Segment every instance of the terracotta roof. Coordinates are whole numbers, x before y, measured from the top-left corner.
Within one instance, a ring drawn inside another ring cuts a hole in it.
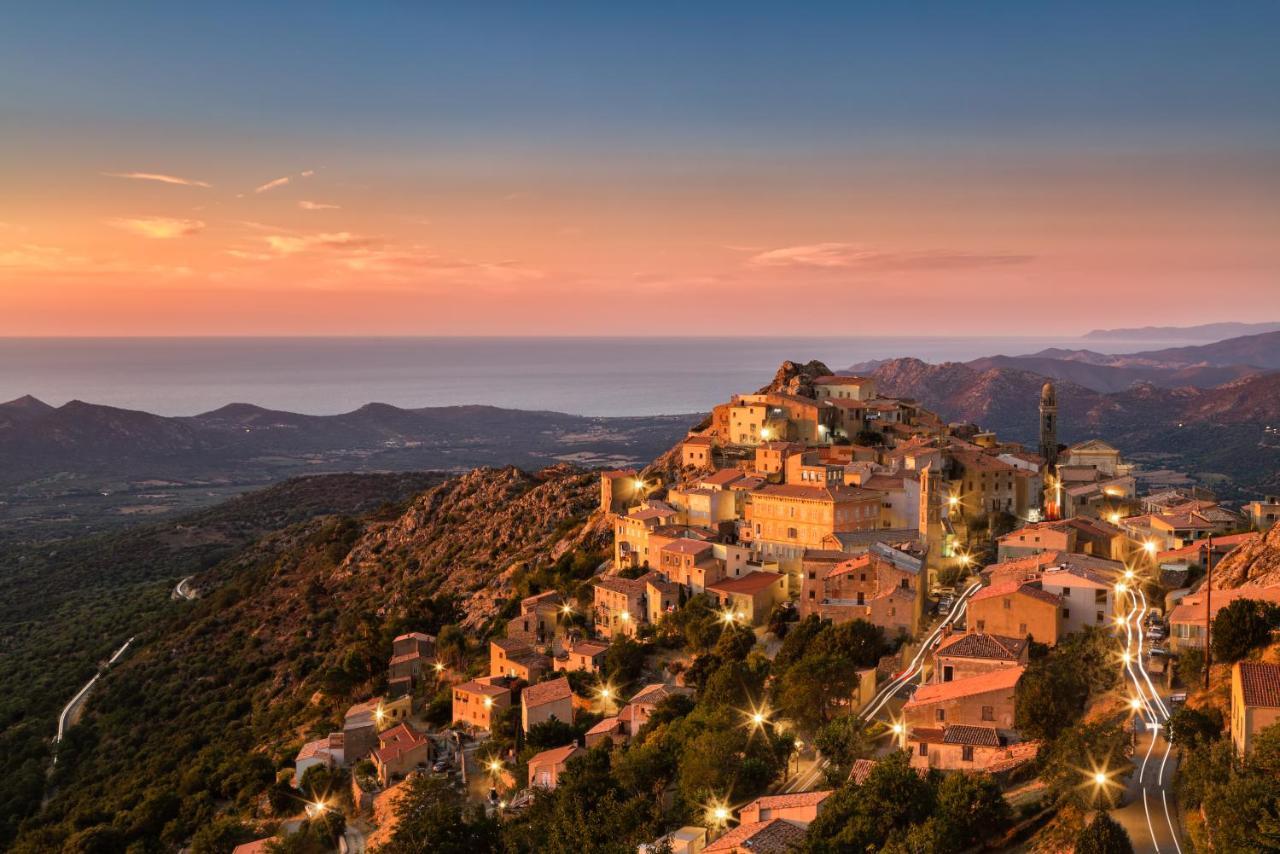
[[[621,728],[621,722],[617,716],[610,716],[602,719],[587,731],[586,735],[593,735],[609,733]]]
[[[1085,567],[1067,565],[1047,568],[1041,577],[1042,583],[1048,583],[1065,587],[1074,587],[1094,589],[1111,589],[1111,584],[1107,579],[1099,574]]]
[[[698,555],[712,549],[714,543],[704,540],[698,540],[687,538],[681,538],[664,546],[660,551],[688,555]]]
[[[699,478],[698,482],[722,487],[741,479],[746,476],[743,472],[737,469],[728,468],[721,469],[712,474]]]
[[[528,650],[529,646],[526,642],[519,640],[508,638],[492,638],[490,641],[491,646],[495,646],[509,653],[520,651]]]
[[[863,385],[875,381],[871,378],[859,376],[829,375],[816,378],[812,381],[814,385]]]
[[[539,683],[526,688],[522,693],[522,701],[526,708],[537,706],[568,699],[572,696],[572,689],[566,676]]]
[[[1002,667],[987,673],[955,680],[950,682],[928,684],[920,687],[903,708],[911,708],[996,691],[1013,690],[1025,671],[1025,666]]]
[[[644,594],[645,581],[639,579],[631,579],[614,576],[610,576],[598,579],[593,582],[593,587],[633,596],[639,596]]]
[[[884,491],[897,490],[904,488],[904,478],[901,476],[892,476],[877,474],[865,479],[861,485],[863,488],[880,490]]]
[[[1250,599],[1280,604],[1280,587],[1244,587],[1212,591],[1211,600],[1212,616],[1216,617],[1217,613],[1237,599]],[[1183,597],[1170,612],[1168,618],[1171,623],[1203,623],[1205,616],[1205,603],[1203,587],[1200,591]]]
[[[869,552],[844,561],[828,573],[827,578],[832,578],[841,576],[870,566],[873,558]]]
[[[1000,747],[1002,742],[997,730],[993,727],[965,725],[949,725],[945,729],[942,743],[977,746]]]
[[[964,658],[974,658],[1009,661],[1015,661],[1019,659],[1027,644],[1026,640],[998,635],[974,632],[955,636],[937,648],[935,655]]]
[[[1017,469],[1011,464],[989,454],[979,451],[964,451],[951,451],[952,458],[964,468],[976,471],[1011,473]]]
[[[707,585],[707,590],[729,594],[737,593],[742,594],[754,594],[767,589],[781,580],[785,580],[785,575],[770,572],[752,571],[741,577],[725,579],[712,585]]]
[[[322,752],[328,753],[330,749],[330,741],[327,736],[324,738],[308,742],[301,748],[295,758],[295,763],[304,761],[306,759],[313,757]]]
[[[787,854],[804,840],[806,833],[804,829],[783,819],[773,819],[768,821],[744,824],[732,829],[703,849],[708,854],[716,852],[732,852],[741,849],[748,850],[757,854]]]
[[[1028,583],[1015,579],[987,586],[973,595],[970,600],[970,604],[987,599],[1006,595],[1021,594],[1058,606],[1061,602],[1061,597]]]
[[[569,651],[573,653],[578,654],[593,656],[608,650],[611,645],[607,642],[598,640],[588,639],[577,642]]]
[[[790,794],[784,794],[759,797],[745,806],[742,810],[747,810],[754,807],[761,810],[770,809],[785,809],[797,807],[809,806],[821,803],[832,794],[834,790],[821,790]]]
[[[683,695],[687,696],[693,693],[691,689],[659,683],[654,683],[644,687],[640,691],[630,698],[629,704],[655,705],[672,696]]]
[[[396,637],[393,642],[411,639],[433,643],[435,642],[435,637],[425,633],[415,631],[403,634]]]
[[[509,693],[509,689],[505,687],[475,680],[472,680],[455,686],[454,690],[460,692],[494,697]]]
[[[566,761],[583,748],[575,744],[571,744],[560,747],[545,750],[534,755],[528,760],[527,765],[531,767],[536,765],[549,764],[559,764]]]
[[[836,486],[832,487],[785,484],[772,484],[758,489],[758,494],[774,497],[779,497],[823,501],[879,499],[874,491],[854,487]]]
[[[273,836],[241,844],[232,849],[232,854],[265,854],[268,849],[268,845],[277,841],[277,837]]]
[[[1251,662],[1241,662],[1236,665],[1239,669],[1240,680],[1245,706],[1276,708],[1280,707],[1280,665]]]
[[[406,753],[427,743],[429,739],[407,723],[402,723],[379,735],[379,748],[374,751],[376,758],[383,763],[396,761]]]
[[[688,436],[683,442],[684,445],[709,446],[712,444],[712,439],[707,436]]]
[[[856,785],[861,785],[867,778],[876,765],[876,761],[869,759],[857,759],[853,764],[849,779],[853,781]]]
[[[676,515],[676,511],[671,508],[656,508],[650,507],[630,511],[627,515],[628,518],[643,521],[651,519],[657,519]]]

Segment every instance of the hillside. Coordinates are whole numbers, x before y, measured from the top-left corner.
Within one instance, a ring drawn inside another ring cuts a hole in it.
[[[1057,382],[1061,441],[1071,442],[1101,436],[1131,455],[1145,455],[1150,460],[1187,471],[1226,476],[1243,491],[1255,491],[1280,485],[1280,437],[1268,429],[1280,424],[1280,372],[1247,377],[1213,389],[1165,389],[1145,383],[1116,393],[1101,393],[1072,382]],[[951,421],[970,421],[1032,445],[1037,439],[1039,389],[1047,377],[1031,371],[996,367],[980,370],[964,363],[929,364],[916,359],[896,359],[881,363],[873,372],[883,394],[914,398]]]
[[[365,513],[396,504],[442,480],[442,475],[420,474],[335,475],[293,480],[163,524],[151,523],[118,533],[80,538],[49,546],[0,549],[0,599],[6,603],[0,618],[0,682],[6,689],[0,700],[0,746],[10,773],[0,780],[0,848],[15,830],[15,820],[39,804],[57,712],[122,640],[136,633],[142,637],[175,614],[169,594],[176,580],[223,562],[271,532],[333,513]]]
[[[697,415],[606,418],[473,406],[404,409],[375,403],[341,415],[309,416],[236,403],[199,416],[175,418],[75,401],[54,408],[28,396],[0,405],[0,542],[45,540],[207,506],[244,491],[301,474],[348,471],[464,471],[481,466],[514,464],[533,470],[562,461],[583,465],[643,464],[672,445]]]
[[[1158,327],[1152,326],[1093,330],[1083,336],[1088,339],[1100,339],[1139,340],[1143,339],[1168,340],[1180,338],[1199,341],[1214,341],[1232,337],[1268,332],[1280,331],[1280,323],[1271,322],[1259,323],[1229,322],[1221,322],[1183,327]]]
[[[1254,541],[1243,544],[1231,552],[1213,569],[1213,588],[1228,589],[1241,586],[1262,587],[1280,586],[1280,525],[1273,527],[1266,535]]]
[[[603,529],[590,514],[597,496],[595,475],[559,466],[530,475],[511,468],[477,471],[433,485],[396,512],[317,518],[269,534],[196,577],[196,584],[209,594],[193,603],[178,603],[169,617],[140,635],[137,649],[108,673],[59,757],[56,793],[14,846],[17,851],[56,851],[73,833],[94,831],[121,839],[181,841],[212,816],[215,803],[230,801],[251,812],[266,809],[260,797],[307,734],[328,732],[350,700],[380,690],[392,636],[408,629],[434,631],[459,617],[476,626],[497,615],[499,598],[529,589],[531,572],[550,567],[565,550],[580,546],[587,552],[603,544]]]

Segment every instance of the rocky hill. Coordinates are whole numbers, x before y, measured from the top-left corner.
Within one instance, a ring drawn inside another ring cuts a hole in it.
[[[1280,484],[1280,437],[1274,430],[1280,423],[1280,373],[1266,373],[1243,378],[1213,389],[1163,388],[1145,382],[1115,393],[1102,393],[1068,381],[1058,381],[1060,440],[1070,442],[1101,436],[1129,455],[1140,455],[1157,464],[1230,479],[1245,495]],[[917,359],[895,359],[880,363],[873,371],[883,394],[913,398],[951,421],[972,421],[1012,439],[1030,443],[1037,439],[1039,389],[1047,377],[1031,371],[997,367],[979,369],[964,363],[929,364]]]
[[[1256,587],[1269,587],[1280,586],[1280,525],[1276,525],[1264,536],[1240,546],[1227,555],[1213,570],[1213,588],[1226,589],[1243,586]]]
[[[606,521],[596,511],[598,475],[561,465],[530,474],[511,468],[478,470],[431,485],[401,507],[390,504],[371,512],[319,516],[270,532],[195,577],[201,599],[171,604],[170,617],[142,631],[131,653],[106,675],[59,754],[53,795],[37,817],[29,819],[13,850],[29,852],[57,850],[85,833],[110,838],[115,851],[135,842],[176,844],[212,817],[216,804],[232,803],[249,814],[270,815],[263,794],[306,737],[331,731],[348,703],[383,690],[392,637],[406,630],[435,631],[457,621],[482,630],[519,596],[535,588],[537,575],[567,564],[584,581],[600,563],[608,537]]]

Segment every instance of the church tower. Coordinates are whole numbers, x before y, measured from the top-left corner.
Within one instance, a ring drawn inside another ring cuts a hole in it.
[[[1042,388],[1039,407],[1040,421],[1040,444],[1039,453],[1046,460],[1045,472],[1052,472],[1057,461],[1058,449],[1057,428],[1058,412],[1055,387],[1052,382],[1046,382]]]

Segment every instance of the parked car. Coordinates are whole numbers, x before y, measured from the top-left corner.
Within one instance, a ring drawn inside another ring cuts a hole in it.
[[[1169,652],[1167,648],[1159,646],[1152,646],[1148,652],[1149,656],[1156,657],[1169,657]]]
[[[432,771],[436,773],[442,773],[448,771],[450,766],[449,762],[444,759],[439,759],[432,765]]]

